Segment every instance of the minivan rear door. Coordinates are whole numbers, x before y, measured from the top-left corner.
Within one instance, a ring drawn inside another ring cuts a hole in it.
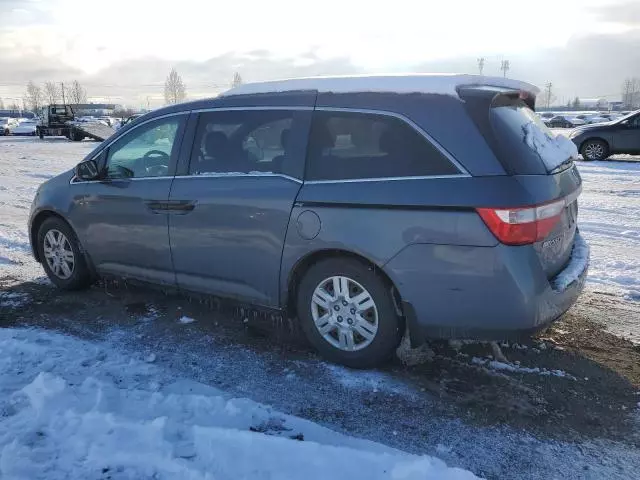
[[[530,205],[498,205],[506,212],[522,211],[527,214],[545,215],[544,235],[533,243],[542,267],[549,278],[555,276],[569,260],[574,242],[578,210],[577,200],[581,190],[581,178],[573,162],[578,153],[576,147],[567,137],[557,136],[551,132],[531,108],[536,99],[522,92],[482,88],[478,89],[471,88],[460,93],[465,100],[467,109],[507,174],[514,178],[531,199]]]
[[[292,108],[266,107],[217,108],[199,113],[192,147],[171,188],[170,203],[177,206],[169,218],[169,234],[174,268],[178,285],[188,290],[234,298],[256,304],[274,307],[279,306],[279,277],[283,247],[292,208],[302,183],[306,145],[313,106]]]

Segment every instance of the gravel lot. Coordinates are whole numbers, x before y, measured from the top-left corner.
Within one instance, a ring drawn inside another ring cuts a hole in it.
[[[238,397],[247,397],[344,433],[376,441],[412,453],[427,453],[488,478],[512,479],[573,478],[635,478],[640,468],[640,245],[640,162],[632,158],[578,165],[586,183],[580,202],[580,227],[592,247],[592,265],[586,293],[561,321],[524,345],[504,345],[509,364],[492,363],[491,350],[486,344],[430,344],[432,359],[416,367],[406,367],[399,360],[378,371],[352,371],[323,362],[309,350],[293,322],[279,318],[254,316],[224,304],[205,303],[113,282],[103,283],[83,293],[65,293],[55,290],[43,276],[42,268],[30,258],[26,226],[29,204],[39,183],[73,165],[97,144],[90,142],[71,143],[63,139],[0,138],[0,327],[30,327],[48,329],[119,348],[124,354],[143,359],[153,354],[155,363],[176,375],[212,385]],[[184,325],[177,320],[185,315],[197,321]]]

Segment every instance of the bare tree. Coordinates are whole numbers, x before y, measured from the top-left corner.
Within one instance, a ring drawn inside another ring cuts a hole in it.
[[[1,97],[0,100],[0,110],[4,109],[5,108],[4,103]]]
[[[87,103],[87,92],[77,80],[74,80],[65,92],[66,100],[69,104],[80,104]]]
[[[631,77],[626,79],[623,83],[622,90],[622,99],[623,105],[627,108],[634,108],[640,105],[640,78],[636,77]]]
[[[54,104],[59,103],[61,95],[61,90],[59,85],[56,82],[46,81],[43,88],[46,101],[50,104]]]
[[[484,68],[485,64],[485,58],[483,57],[481,57],[477,59],[477,60],[479,75],[483,75]]]
[[[173,67],[165,82],[164,91],[165,102],[168,104],[176,104],[186,100],[186,87],[181,77]]]
[[[11,110],[17,111],[21,110],[21,109],[18,103],[14,101],[8,108]]]
[[[576,96],[572,103],[572,108],[575,110],[579,110],[580,108],[580,99],[577,97]]]
[[[239,72],[235,72],[234,75],[234,77],[232,83],[232,87],[236,87],[242,84],[243,82],[241,75],[240,76]]]
[[[26,103],[26,107],[25,110],[28,109],[35,113],[40,109],[44,102],[44,98],[43,93],[40,87],[36,85],[33,81],[29,81],[26,88],[26,94],[24,98],[24,103]]]

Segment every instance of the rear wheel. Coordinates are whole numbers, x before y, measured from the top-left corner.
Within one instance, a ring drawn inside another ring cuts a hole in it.
[[[58,217],[51,217],[44,221],[38,232],[38,242],[39,256],[48,277],[57,287],[66,290],[75,290],[88,287],[91,283],[91,274],[78,240],[73,231],[67,223]]]
[[[583,144],[580,152],[585,160],[591,161],[596,160],[602,160],[606,159],[609,155],[609,149],[607,144],[603,140],[588,140],[585,142]]]
[[[80,132],[74,129],[71,133],[70,138],[73,141],[81,141],[85,138],[83,134]]]
[[[397,313],[390,287],[381,276],[375,273],[372,268],[356,260],[345,258],[331,258],[315,264],[306,273],[299,284],[297,303],[297,311],[302,328],[311,344],[328,360],[355,368],[368,368],[381,364],[390,358],[400,342],[402,331],[402,320]]]

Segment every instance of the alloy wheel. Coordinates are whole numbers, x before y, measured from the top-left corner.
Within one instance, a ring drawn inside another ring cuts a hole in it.
[[[358,351],[370,345],[376,336],[378,329],[378,311],[375,303],[370,293],[359,283],[349,277],[341,276],[333,276],[321,281],[314,291],[311,302],[312,317],[317,330],[328,343],[343,351]]]
[[[70,243],[66,236],[61,231],[54,229],[50,229],[46,234],[44,238],[43,250],[45,259],[52,273],[59,278],[63,280],[69,279],[73,273],[75,265],[75,256]]]
[[[593,160],[597,160],[603,157],[605,150],[603,145],[599,143],[590,143],[585,146],[584,151],[584,155],[589,159]]]

